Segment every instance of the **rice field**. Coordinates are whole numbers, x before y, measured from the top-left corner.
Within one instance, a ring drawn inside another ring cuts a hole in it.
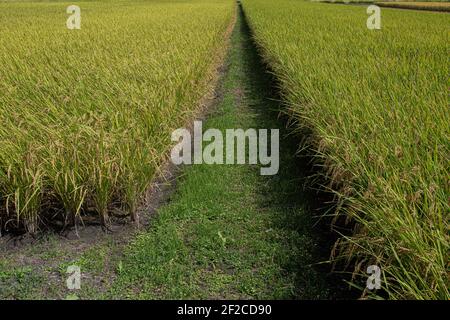
[[[419,1],[417,2],[377,2],[376,4],[379,6],[384,7],[388,7],[404,9],[429,10],[432,11],[440,11],[449,12],[450,10],[450,2],[445,2],[443,1],[439,2],[435,2]]]
[[[344,259],[354,266],[353,275],[365,274],[367,264],[379,265],[382,271],[383,287],[389,298],[449,299],[448,263],[449,241],[449,175],[450,143],[448,97],[448,28],[450,16],[442,13],[407,11],[382,8],[381,19],[382,30],[367,30],[366,25],[366,6],[345,6],[285,0],[275,2],[260,0],[243,0],[243,7],[256,41],[265,60],[279,81],[286,106],[286,112],[295,124],[299,133],[310,132],[310,137],[301,148],[310,148],[315,152],[317,165],[330,184],[323,187],[334,191],[339,201],[339,215],[357,222],[350,235],[344,235],[336,246],[334,254],[338,261]]]
[[[21,230],[34,233],[41,227],[57,222],[63,226],[72,225],[85,215],[97,215],[106,226],[113,206],[136,220],[137,207],[151,180],[167,156],[171,144],[170,133],[190,120],[199,112],[201,99],[210,89],[216,66],[225,48],[225,35],[234,14],[234,3],[228,0],[206,1],[171,1],[74,2],[81,8],[81,30],[66,29],[67,8],[72,2],[41,2],[3,1],[0,5],[0,230]]]
[[[190,0],[52,1],[0,0],[0,241],[0,297],[19,297],[29,289],[45,296],[49,285],[64,293],[66,282],[53,277],[74,262],[83,265],[83,280],[94,279],[93,286],[110,286],[111,292],[91,297],[248,298],[339,298],[339,288],[315,266],[331,264],[363,298],[416,299],[449,299],[450,121],[448,98],[449,15],[445,13],[381,8],[381,30],[367,29],[367,8],[373,1],[325,1],[330,2],[359,2],[347,5],[295,0],[241,0],[244,15],[234,0]],[[151,184],[167,164],[172,145],[171,134],[176,128],[187,127],[205,111],[205,98],[213,96],[216,108],[205,127],[276,127],[283,131],[279,176],[267,178],[254,175],[255,166],[198,166],[176,178],[178,189],[165,207],[154,204],[158,214],[147,229],[136,229],[137,235],[124,228],[113,236],[118,243],[90,234],[86,242],[78,236],[78,227],[92,222],[106,229],[119,219],[140,222],[139,214]],[[328,248],[328,234],[317,234],[317,207],[328,207],[321,195],[311,202],[309,192],[316,187],[334,196],[332,207],[319,222],[329,222],[338,239],[330,253],[330,261],[317,261]],[[3,237],[50,231],[55,243],[38,242],[11,250]],[[381,290],[371,292],[366,286],[368,265],[377,265],[381,271]],[[81,7],[81,29],[69,30],[66,25],[69,4]],[[448,10],[448,2],[387,3],[387,5]],[[314,173],[305,180],[306,170],[293,149],[312,158]],[[281,100],[274,99],[268,73],[274,76]],[[78,243],[62,240],[68,229],[76,234]],[[269,119],[280,106],[284,117]],[[38,278],[39,282],[23,281],[24,274]]]
[[[393,0],[389,1],[362,0],[309,0],[312,2],[335,3],[353,5],[371,4],[375,4],[380,7],[387,7],[403,9],[426,10],[431,11],[435,11],[450,12],[450,2],[447,0],[433,1],[435,0],[419,1],[414,0],[410,1],[406,0],[402,1]]]

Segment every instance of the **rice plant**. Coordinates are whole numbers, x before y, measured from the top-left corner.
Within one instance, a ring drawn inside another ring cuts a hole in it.
[[[225,33],[232,20],[234,3],[228,0],[208,1],[130,1],[76,2],[81,9],[82,23],[80,30],[70,30],[66,28],[68,2],[0,2],[0,229],[19,229],[34,233],[42,226],[58,219],[65,225],[72,225],[86,214],[96,213],[104,225],[108,224],[112,207],[119,205],[136,220],[137,207],[151,180],[164,161],[171,143],[170,134],[174,129],[184,125],[199,111],[199,101],[207,93],[218,59],[225,47]]]
[[[347,259],[355,266],[354,274],[364,274],[366,265],[375,264],[381,267],[384,279],[383,288],[390,298],[449,299],[448,263],[449,241],[449,163],[450,149],[448,95],[448,26],[450,18],[447,14],[439,13],[382,9],[382,30],[370,30],[366,28],[366,6],[345,6],[285,0],[275,2],[260,0],[243,0],[244,9],[262,54],[279,80],[289,115],[296,124],[299,131],[305,128],[312,132],[308,145],[315,149],[318,165],[331,184],[323,187],[334,190],[341,204],[339,213],[358,221],[352,235],[342,237],[336,247],[336,258]]]

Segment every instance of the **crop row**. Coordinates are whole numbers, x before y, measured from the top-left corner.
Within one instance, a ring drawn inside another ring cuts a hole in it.
[[[224,36],[233,16],[233,2],[224,0],[211,2],[198,0],[186,2],[152,2],[134,1],[112,2],[80,2],[81,16],[81,30],[66,29],[66,4],[57,2],[27,3],[0,3],[0,227],[34,232],[44,224],[70,225],[84,215],[94,213],[106,225],[112,208],[117,207],[136,218],[137,207],[152,178],[167,156],[171,133],[176,128],[182,126],[199,111],[199,102],[209,89],[215,65],[225,45]]]
[[[358,222],[350,235],[344,235],[336,245],[335,258],[348,260],[355,266],[354,275],[365,275],[367,265],[378,265],[382,271],[383,288],[391,298],[449,298],[447,269],[449,244],[448,232],[449,194],[449,122],[447,81],[448,48],[447,29],[449,18],[447,14],[381,9],[381,30],[369,30],[366,26],[367,15],[365,6],[345,6],[285,0],[280,1],[244,0],[243,7],[256,41],[265,60],[277,77],[287,106],[286,111],[296,124],[297,130],[311,133],[306,145],[314,148],[318,165],[330,183],[327,187],[335,192],[339,200],[339,214]],[[364,290],[365,284],[357,283]]]

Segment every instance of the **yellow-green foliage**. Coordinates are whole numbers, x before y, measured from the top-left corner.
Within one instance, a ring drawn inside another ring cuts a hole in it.
[[[430,10],[433,11],[443,11],[450,12],[450,3],[447,1],[437,2],[433,2],[422,1],[418,2],[377,2],[376,4],[381,7],[388,7],[404,9]]]
[[[379,264],[384,276],[383,286],[391,298],[449,298],[447,270],[449,246],[448,236],[449,190],[449,126],[450,120],[448,102],[448,29],[450,15],[439,13],[405,11],[383,8],[381,14],[382,30],[367,30],[366,25],[366,6],[345,6],[285,0],[281,1],[243,0],[244,10],[265,58],[279,79],[292,116],[301,128],[305,126],[313,131],[318,156],[326,166],[328,177],[338,182],[340,187],[337,191],[344,200],[344,212],[358,221],[353,236],[342,238],[339,248],[340,256],[357,260],[355,272],[365,273],[368,264]]]
[[[139,200],[170,147],[171,130],[186,124],[198,109],[199,101],[208,89],[217,54],[224,49],[224,36],[233,14],[233,2],[228,0],[200,1],[163,1],[75,2],[81,9],[81,30],[67,30],[66,25],[68,3],[59,2],[19,3],[0,3],[0,194],[1,198],[0,221],[3,226],[25,226],[28,231],[35,231],[44,213],[61,212],[68,223],[82,212],[94,209],[105,223],[112,202],[123,203],[133,215]]]

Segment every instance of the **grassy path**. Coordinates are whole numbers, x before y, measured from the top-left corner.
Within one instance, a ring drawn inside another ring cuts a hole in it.
[[[274,176],[260,176],[258,167],[246,165],[198,165],[186,167],[170,203],[161,209],[148,232],[141,234],[128,249],[120,266],[120,272],[109,294],[115,297],[142,298],[192,298],[196,299],[215,298],[235,299],[240,298],[328,298],[332,296],[324,274],[320,273],[311,265],[323,258],[318,252],[318,241],[312,232],[312,214],[306,198],[302,198],[301,181],[301,170],[292,155],[296,151],[285,141],[280,142],[280,173]],[[243,16],[240,13],[232,37],[226,72],[223,81],[223,98],[215,110],[203,124],[204,130],[214,127],[223,131],[227,128],[280,128],[276,116],[277,103],[266,96],[270,91],[270,87],[250,38]]]
[[[62,299],[69,298],[92,299],[126,298],[151,299],[231,299],[248,298],[267,299],[274,298],[323,299],[337,297],[337,291],[322,265],[321,272],[317,263],[327,259],[327,249],[321,255],[321,248],[325,248],[314,225],[314,199],[302,190],[304,167],[294,156],[296,143],[283,137],[280,143],[280,172],[273,176],[260,176],[259,166],[241,165],[197,165],[184,167],[174,192],[166,205],[162,206],[146,230],[123,237],[94,231],[88,238],[84,235],[77,239],[63,239],[58,235],[48,234],[19,250],[12,250],[0,260],[0,299]],[[271,97],[271,82],[260,63],[241,12],[231,38],[231,44],[220,89],[221,98],[203,125],[203,129],[216,128],[223,131],[228,128],[280,128],[280,138],[286,135],[277,118],[279,105]],[[66,286],[67,268],[71,265],[80,266],[82,274],[81,291],[69,291]]]

